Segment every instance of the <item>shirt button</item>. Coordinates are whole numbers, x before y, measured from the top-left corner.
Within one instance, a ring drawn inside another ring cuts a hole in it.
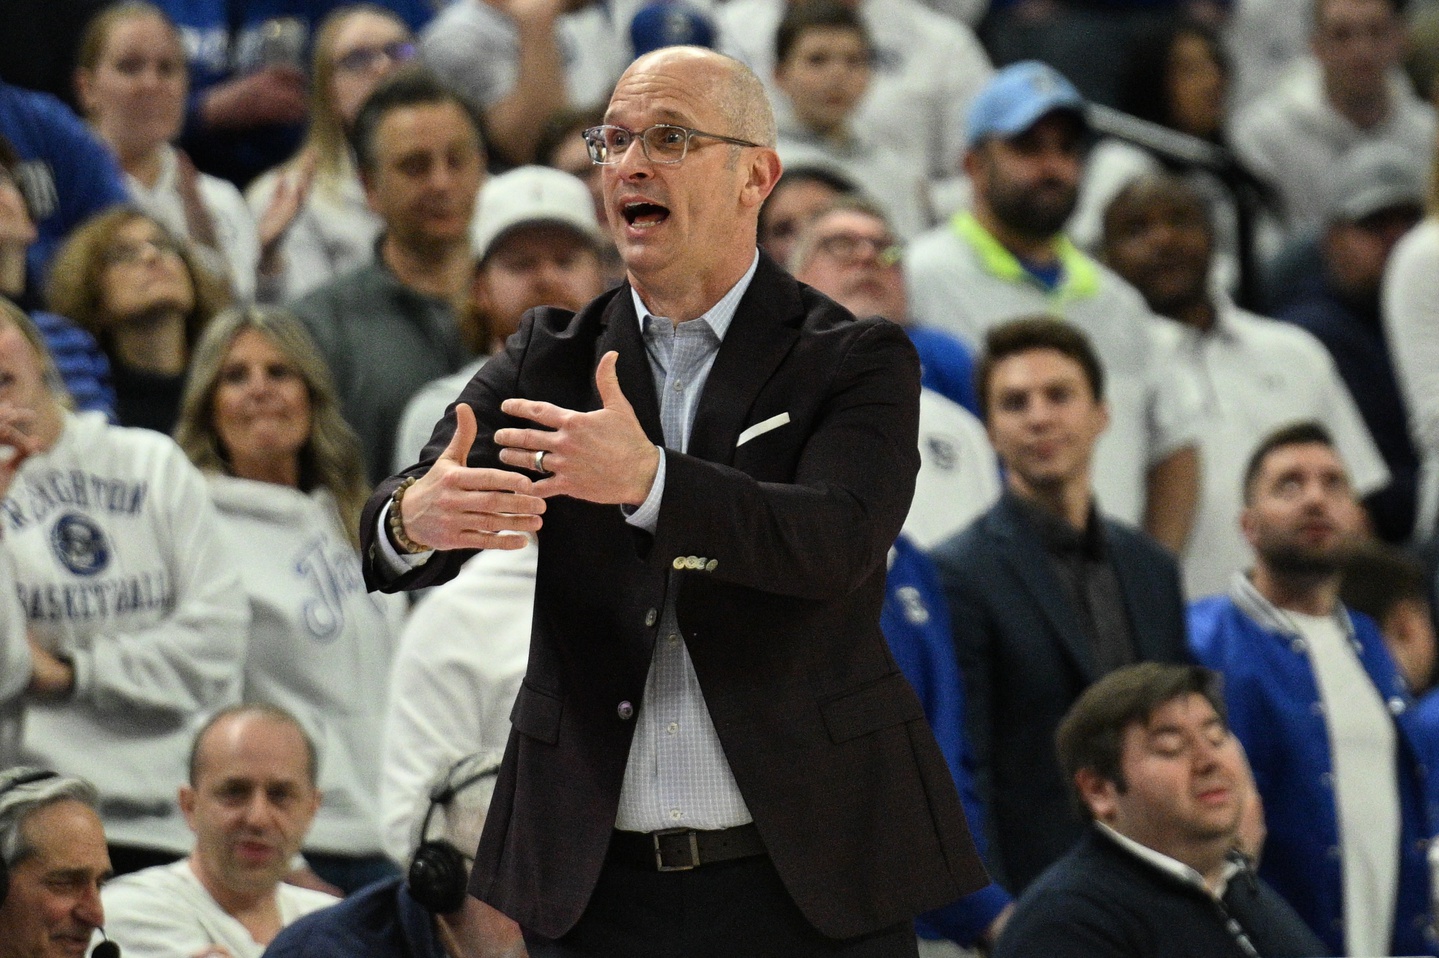
[[[673,633],[667,636],[668,643],[672,646],[679,644],[680,639],[679,635]]]
[[[683,383],[680,381],[675,381],[673,388],[676,393],[679,393],[683,391]]]
[[[686,557],[678,556],[673,560],[672,565],[675,570],[682,570],[686,568]]]
[[[714,559],[710,559],[705,565],[705,572],[713,572],[717,568],[718,562]]]
[[[645,619],[645,624],[647,627],[652,626],[657,622],[657,611],[655,608],[651,608],[646,612]]]
[[[631,719],[634,714],[634,707],[630,701],[626,700],[620,702],[617,707],[616,712],[619,719],[626,721]]]
[[[1387,703],[1388,708],[1392,715],[1397,716],[1403,714],[1406,709],[1406,704],[1402,698],[1396,696],[1389,699]]]
[[[678,723],[670,722],[667,728],[668,733],[672,735],[677,733],[678,729]]]
[[[682,812],[678,809],[672,809],[669,813],[670,820],[679,821],[682,817]]]

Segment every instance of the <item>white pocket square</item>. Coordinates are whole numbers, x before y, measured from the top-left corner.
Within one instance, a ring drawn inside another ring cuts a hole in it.
[[[786,412],[771,417],[755,424],[742,431],[737,440],[736,448],[759,436],[782,426],[790,422],[790,415]]]

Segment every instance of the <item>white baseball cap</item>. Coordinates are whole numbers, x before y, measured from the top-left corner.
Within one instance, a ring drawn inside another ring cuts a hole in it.
[[[471,246],[477,258],[483,260],[502,236],[517,226],[551,224],[569,227],[591,242],[603,242],[604,235],[596,218],[590,191],[583,181],[572,175],[550,167],[531,165],[520,167],[489,179],[480,191],[476,214],[471,226]]]

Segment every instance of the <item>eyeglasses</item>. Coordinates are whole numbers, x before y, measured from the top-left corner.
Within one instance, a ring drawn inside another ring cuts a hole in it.
[[[105,251],[103,258],[106,265],[128,265],[141,262],[151,250],[157,255],[170,254],[179,255],[180,247],[171,239],[162,237],[133,241],[118,242]]]
[[[815,240],[815,249],[827,257],[849,264],[857,262],[866,256],[872,256],[881,267],[890,267],[900,263],[904,248],[891,237],[873,237],[844,233],[840,233]]]
[[[354,73],[368,72],[384,60],[396,63],[402,63],[413,59],[417,50],[413,43],[405,41],[396,41],[380,46],[360,47],[336,58],[335,65],[338,70]]]
[[[644,130],[636,132],[617,125],[602,125],[586,129],[582,132],[593,164],[609,165],[619,163],[637,137],[647,159],[655,164],[677,164],[686,157],[692,137],[705,137],[742,147],[757,147],[761,145],[749,141],[671,124],[656,124]]]

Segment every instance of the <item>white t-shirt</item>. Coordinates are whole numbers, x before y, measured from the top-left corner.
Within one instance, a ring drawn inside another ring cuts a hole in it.
[[[920,464],[914,496],[902,532],[920,548],[926,551],[968,526],[976,516],[988,509],[1000,496],[998,462],[982,425],[968,410],[942,395],[927,388],[921,391],[919,411],[919,438]]]
[[[1383,488],[1389,481],[1389,472],[1327,350],[1312,335],[1295,326],[1248,313],[1221,299],[1217,303],[1217,324],[1205,334],[1174,321],[1162,320],[1161,336],[1171,342],[1173,355],[1197,390],[1201,468],[1198,507],[1182,559],[1186,596],[1193,599],[1226,591],[1234,570],[1250,566],[1253,554],[1240,529],[1243,472],[1256,445],[1279,427],[1301,420],[1317,420],[1330,430],[1357,494],[1363,496]]]
[[[1346,953],[1350,955],[1385,955],[1389,953],[1397,889],[1400,812],[1397,789],[1396,734],[1392,719],[1336,616],[1312,616],[1285,610],[1304,639],[1323,705],[1333,767],[1334,792],[1341,848]]]
[[[125,958],[192,958],[208,947],[218,945],[228,949],[233,958],[261,958],[266,946],[255,941],[244,926],[220,907],[195,875],[188,858],[168,865],[153,867],[114,879],[102,889],[106,936],[120,946]],[[281,883],[274,891],[283,927],[308,914],[334,904],[339,900],[325,893]]]
[[[380,790],[385,850],[399,862],[411,855],[430,784],[449,764],[474,751],[504,747],[510,732],[509,718],[528,660],[538,547],[533,544],[521,550],[487,550],[474,555],[452,580],[431,590],[414,610],[403,633],[392,670],[389,709],[385,722]]]

